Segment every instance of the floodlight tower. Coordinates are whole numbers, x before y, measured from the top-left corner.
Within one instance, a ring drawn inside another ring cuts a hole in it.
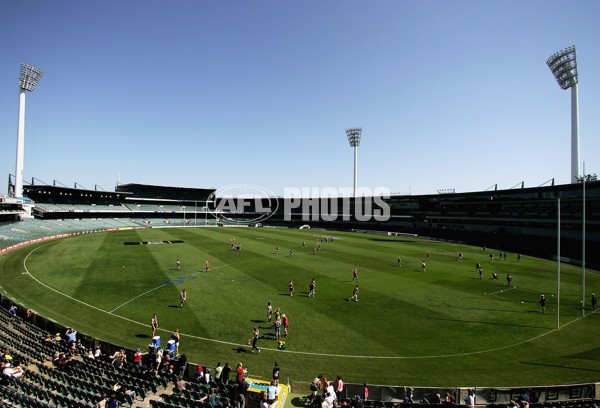
[[[39,82],[43,74],[43,71],[31,65],[23,63],[20,70],[20,90],[18,116],[18,125],[17,146],[16,159],[15,180],[14,197],[22,197],[23,193],[23,179],[24,157],[24,138],[25,116],[25,107],[26,91],[32,92]]]
[[[350,128],[345,130],[350,145],[354,150],[354,179],[353,192],[353,196],[356,197],[357,185],[357,168],[358,160],[357,155],[358,147],[360,143],[362,128]]]
[[[579,124],[578,101],[578,77],[576,55],[576,49],[574,45],[552,55],[547,61],[547,63],[560,87],[564,90],[571,88],[571,183],[577,183],[577,179],[580,175],[579,170]]]

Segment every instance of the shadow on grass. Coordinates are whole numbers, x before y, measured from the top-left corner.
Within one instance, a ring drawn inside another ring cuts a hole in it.
[[[550,330],[555,328],[553,327],[544,326],[526,325],[516,324],[510,323],[494,322],[490,322],[471,320],[454,319],[440,318],[429,318],[432,320],[436,320],[456,322],[463,323],[471,323],[475,324],[492,325],[502,326],[515,327],[528,328],[541,329]]]
[[[236,351],[238,353],[246,353],[250,354],[252,353],[251,349],[246,347],[240,346],[238,347],[233,349],[233,351]]]
[[[152,337],[146,334],[143,334],[139,333],[134,336],[137,338],[148,338],[148,339]]]
[[[309,406],[309,404],[306,397],[296,397],[292,399],[291,398],[291,402],[292,406],[297,407],[305,407]]]
[[[520,362],[521,364],[525,364],[538,366],[547,367],[560,368],[574,370],[587,371],[596,372],[600,372],[600,370],[598,369],[585,368],[579,367],[560,365],[542,363],[532,362]]]
[[[167,307],[172,308],[180,308],[180,306],[178,305],[170,305]]]
[[[494,312],[513,313],[521,314],[522,313],[529,313],[542,314],[539,308],[535,310],[512,310],[492,308],[471,307],[459,306],[451,306],[446,305],[442,306],[438,306],[447,309],[451,309],[449,308],[460,309],[473,310]],[[579,317],[579,314],[564,313],[561,308],[561,316],[568,317]],[[509,302],[515,302],[514,300],[510,299],[500,299]],[[545,313],[548,315],[555,315],[555,313]],[[574,308],[578,311],[582,309],[579,308]],[[527,303],[538,303],[529,301]]]
[[[591,360],[600,361],[600,347],[596,347],[596,348],[591,349],[578,353],[572,354],[565,357],[571,358],[584,359]]]

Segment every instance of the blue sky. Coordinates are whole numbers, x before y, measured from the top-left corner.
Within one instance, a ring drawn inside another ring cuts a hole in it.
[[[113,190],[116,182],[197,187],[221,187],[231,184],[258,184],[280,195],[286,187],[352,187],[353,153],[346,140],[345,127],[363,127],[359,156],[359,187],[384,187],[403,194],[433,194],[437,189],[454,188],[459,192],[484,190],[497,183],[499,188],[509,188],[520,182],[533,187],[554,177],[559,185],[570,182],[570,92],[560,90],[545,62],[551,54],[575,44],[578,52],[581,155],[588,173],[600,173],[600,30],[598,1],[449,1],[108,1],[104,2],[9,0],[0,2],[0,193],[6,193],[8,173],[14,174],[17,126],[19,65],[25,61],[46,72],[35,92],[27,94],[25,180],[37,179]]]

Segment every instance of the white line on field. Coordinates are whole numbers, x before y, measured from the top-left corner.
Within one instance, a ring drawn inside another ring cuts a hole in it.
[[[509,290],[517,289],[513,287],[512,287],[511,288],[505,289],[500,290],[496,292],[490,293],[487,295],[494,295],[498,293],[505,292]]]

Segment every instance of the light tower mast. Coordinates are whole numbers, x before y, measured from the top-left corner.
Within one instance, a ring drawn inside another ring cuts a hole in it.
[[[356,197],[357,185],[357,172],[358,158],[357,153],[358,147],[360,143],[362,128],[350,128],[345,130],[350,145],[354,150],[354,176],[353,193],[353,197]]]
[[[580,175],[579,168],[579,123],[578,100],[578,77],[576,55],[576,46],[572,46],[552,55],[547,61],[547,63],[560,87],[564,90],[571,88],[571,183],[577,183],[577,179]]]
[[[34,90],[43,74],[43,71],[31,65],[23,63],[20,70],[20,93],[19,98],[18,121],[17,147],[16,156],[15,181],[14,197],[22,197],[23,193],[23,180],[24,158],[24,139],[25,117],[25,107],[26,91],[31,92]]]

